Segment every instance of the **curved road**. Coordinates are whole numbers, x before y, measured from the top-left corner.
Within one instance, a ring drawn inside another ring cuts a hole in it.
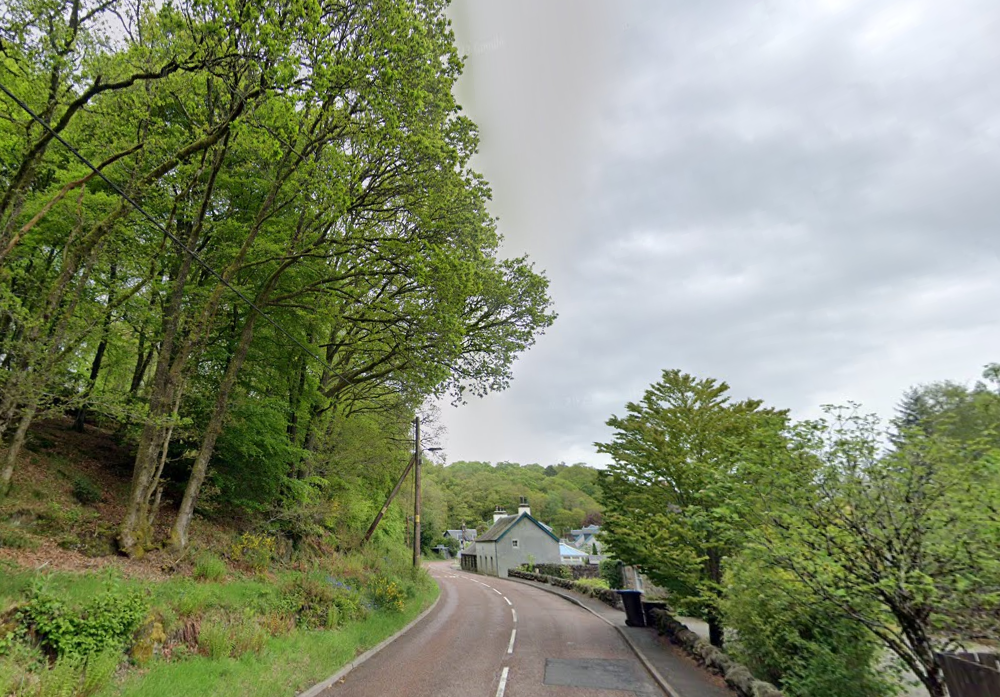
[[[505,579],[471,574],[452,569],[448,562],[429,564],[429,570],[441,587],[441,598],[435,610],[393,643],[323,693],[322,697],[572,697],[659,697],[663,695],[613,627],[587,611],[552,594]]]

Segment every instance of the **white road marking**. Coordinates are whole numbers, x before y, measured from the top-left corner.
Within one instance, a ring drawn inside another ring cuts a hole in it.
[[[516,611],[512,606],[511,611],[512,609],[513,622],[517,623],[517,616]]]
[[[513,629],[511,635],[507,651],[508,654],[512,654],[515,641],[516,633],[517,629]]]
[[[511,605],[512,607],[512,602],[506,597],[504,597],[504,599],[510,607]]]
[[[509,671],[509,667],[504,667],[502,672],[498,689],[496,693],[496,697],[503,697],[505,690]]]
[[[500,595],[502,595],[502,592],[495,588],[490,587],[496,593]]]

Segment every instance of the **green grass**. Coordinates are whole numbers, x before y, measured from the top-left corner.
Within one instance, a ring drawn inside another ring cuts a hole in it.
[[[414,598],[410,599],[402,613],[376,612],[364,621],[348,623],[339,630],[296,630],[286,636],[268,639],[259,655],[249,653],[237,659],[227,658],[216,659],[200,656],[177,662],[154,662],[145,674],[133,674],[122,684],[106,688],[98,694],[102,697],[167,697],[182,694],[188,697],[268,697],[291,696],[331,675],[359,653],[372,647],[404,627],[436,598],[439,589],[434,585],[418,591]]]
[[[224,561],[219,557],[211,553],[206,552],[199,555],[195,562],[193,572],[193,577],[200,580],[211,581],[219,581],[224,579],[227,571],[227,567]]]
[[[607,581],[601,578],[582,578],[576,580],[575,583],[591,587],[607,589],[609,588]]]

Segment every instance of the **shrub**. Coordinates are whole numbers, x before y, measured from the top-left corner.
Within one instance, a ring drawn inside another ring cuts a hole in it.
[[[369,593],[373,603],[376,608],[389,610],[395,612],[401,612],[405,609],[406,593],[396,582],[389,580],[386,576],[379,575],[374,578],[369,586]]]
[[[614,559],[604,559],[599,564],[600,575],[605,581],[610,589],[619,589],[622,585],[622,575],[619,561]]]
[[[88,505],[101,501],[103,493],[99,486],[87,476],[80,474],[74,478],[72,488],[72,494],[81,504]]]
[[[361,593],[354,587],[331,577],[313,573],[297,577],[283,588],[283,607],[298,616],[301,624],[307,628],[334,627],[341,622],[364,618],[368,612],[362,603]]]
[[[33,589],[28,602],[18,612],[18,618],[25,625],[33,629],[43,646],[54,652],[58,657],[69,656],[86,657],[112,649],[121,650],[128,642],[147,614],[148,606],[139,593],[124,591],[110,584],[107,589],[79,610],[74,610],[38,586]]]
[[[192,575],[195,579],[207,581],[219,581],[225,578],[227,570],[225,562],[216,555],[209,553],[203,553],[196,559]]]
[[[774,568],[748,550],[733,560],[726,572],[725,591],[721,606],[726,627],[734,630],[735,639],[727,643],[727,649],[735,659],[744,663],[756,677],[776,684],[790,697],[882,697],[892,692],[886,680],[878,671],[878,649],[873,639],[860,624],[849,621],[811,596],[808,590],[789,575]]]
[[[244,563],[255,571],[261,572],[267,569],[273,560],[276,547],[276,539],[268,534],[247,532],[242,534],[232,546],[231,555],[234,561]]]

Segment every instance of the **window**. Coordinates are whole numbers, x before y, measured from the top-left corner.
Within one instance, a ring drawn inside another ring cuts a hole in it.
[[[518,548],[519,546],[519,542],[517,539],[513,539],[515,540],[512,540],[512,547],[514,548]]]

